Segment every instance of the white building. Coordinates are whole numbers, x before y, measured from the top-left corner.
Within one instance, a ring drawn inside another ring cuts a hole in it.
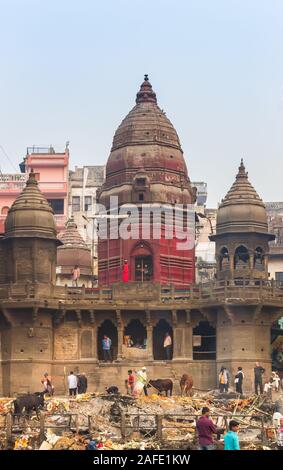
[[[83,238],[91,251],[94,264],[94,272],[97,273],[97,237],[94,220],[92,218],[96,212],[96,193],[103,183],[105,178],[105,165],[99,165],[97,166],[93,166],[75,167],[75,170],[69,172],[69,217],[73,216],[75,223],[80,234]]]

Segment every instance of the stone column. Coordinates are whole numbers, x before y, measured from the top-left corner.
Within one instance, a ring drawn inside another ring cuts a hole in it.
[[[186,313],[186,323],[184,327],[184,340],[183,353],[184,357],[190,360],[192,360],[193,356],[192,335],[191,313],[189,309],[185,311]]]
[[[229,254],[229,261],[230,277],[233,278],[234,276],[234,256],[231,252],[231,254]]]
[[[178,326],[178,321],[177,310],[172,310],[171,315],[172,313],[172,317],[173,339],[173,353],[172,358],[173,360],[178,359],[184,357],[184,329],[182,326]]]
[[[99,360],[98,359],[97,354],[97,326],[95,317],[94,310],[90,310],[90,322],[92,326],[93,342],[92,354],[95,361]]]
[[[153,328],[151,319],[151,315],[149,310],[146,310],[146,320],[147,338],[147,346],[148,360],[153,360]]]
[[[122,356],[123,335],[123,325],[121,313],[121,310],[116,310],[117,325],[118,341],[117,359],[121,361],[123,357]]]

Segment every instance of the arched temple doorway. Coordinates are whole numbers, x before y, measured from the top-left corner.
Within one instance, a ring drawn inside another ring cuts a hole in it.
[[[111,340],[112,341],[111,352],[112,360],[115,360],[117,358],[118,344],[118,335],[116,326],[113,324],[111,320],[104,320],[102,324],[99,326],[97,336],[97,343],[98,357],[99,361],[104,359],[103,355],[102,342],[104,335],[108,336]]]
[[[216,360],[216,329],[212,326],[206,321],[200,321],[198,325],[193,329],[193,360]]]
[[[173,355],[173,332],[172,328],[166,320],[162,319],[158,321],[158,323],[154,326],[153,331],[153,356],[154,360],[166,360],[166,354],[165,350],[163,346],[166,333],[167,333],[171,336],[172,342],[172,357]]]
[[[138,319],[132,319],[125,328],[124,331],[125,345],[129,347],[133,347],[145,349],[146,348],[147,334],[146,328],[144,326]]]
[[[131,269],[134,274],[134,280],[137,282],[145,282],[152,281],[154,277],[154,272],[153,255],[150,247],[146,242],[140,241],[134,248],[131,253]]]

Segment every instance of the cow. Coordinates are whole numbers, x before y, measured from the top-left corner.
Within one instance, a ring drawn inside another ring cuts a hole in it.
[[[180,381],[181,395],[182,396],[184,395],[189,396],[187,395],[192,396],[193,392],[192,391],[193,383],[193,379],[191,375],[187,374],[183,374]]]
[[[161,395],[163,391],[164,393],[165,391],[166,396],[168,396],[168,390],[170,394],[171,397],[172,395],[173,385],[173,381],[170,379],[158,379],[156,380],[149,380],[148,384],[147,385],[148,388],[151,387],[155,388],[158,392],[158,395]]]
[[[38,415],[38,410],[44,406],[44,393],[46,392],[38,392],[31,394],[27,394],[20,396],[14,400],[14,413],[17,415],[21,415],[23,414],[23,410],[25,410],[25,414],[29,414],[34,410]]]

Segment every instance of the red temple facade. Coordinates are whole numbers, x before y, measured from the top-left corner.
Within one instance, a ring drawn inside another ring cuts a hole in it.
[[[122,281],[124,260],[127,260],[129,267],[129,281],[149,281],[182,286],[195,282],[195,256],[193,244],[185,246],[175,232],[178,224],[185,211],[174,212],[172,238],[168,239],[166,232],[168,228],[168,220],[162,210],[159,238],[154,237],[153,230],[156,226],[156,220],[152,215],[149,220],[150,236],[145,238],[141,222],[143,209],[151,204],[172,207],[177,204],[185,206],[195,203],[195,188],[191,187],[186,165],[178,136],[172,124],[157,104],[157,98],[146,75],[136,98],[136,104],[119,126],[114,136],[112,148],[106,167],[106,179],[99,194],[99,202],[109,210],[111,196],[117,196],[119,207],[128,204],[133,204],[139,209],[138,216],[119,222],[123,224],[134,223],[138,229],[138,237],[114,238],[109,234],[106,239],[99,238],[98,248],[99,272],[99,284],[105,286]],[[184,222],[190,224],[188,220],[184,214]],[[108,219],[108,225],[113,222]]]

